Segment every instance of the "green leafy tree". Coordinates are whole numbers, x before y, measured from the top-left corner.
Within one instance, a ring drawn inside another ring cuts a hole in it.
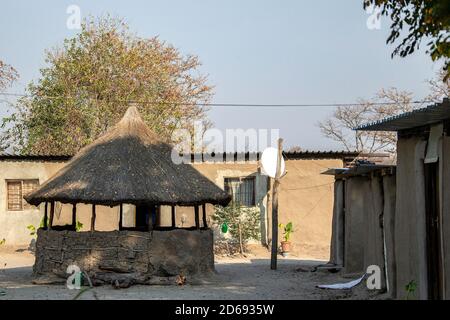
[[[398,39],[400,42],[394,50],[392,56],[397,55],[404,57],[411,54],[418,49],[422,40],[428,41],[427,46],[427,51],[433,60],[444,59],[446,74],[445,78],[448,79],[450,75],[450,45],[449,41],[450,33],[450,2],[447,0],[364,0],[364,8],[371,6],[376,6],[380,7],[382,15],[389,16],[392,22],[390,28],[391,32],[386,41],[389,44],[394,44]]]
[[[130,32],[126,24],[121,20],[108,17],[98,18],[91,17],[83,22],[81,32],[72,38],[66,39],[61,47],[46,52],[46,66],[40,70],[40,79],[27,85],[28,96],[19,100],[14,113],[3,121],[3,126],[8,129],[3,136],[3,143],[18,152],[41,154],[72,154],[91,142],[113,125],[122,117],[130,103],[136,103],[145,122],[164,139],[169,140],[174,129],[181,127],[191,129],[196,121],[206,121],[206,109],[198,106],[209,101],[213,90],[206,82],[207,78],[198,71],[200,64],[198,57],[191,55],[183,55],[174,47],[156,38],[141,38]]]
[[[253,239],[257,240],[260,239],[260,214],[257,208],[241,206],[234,203],[226,207],[218,206],[215,207],[215,211],[212,216],[213,221],[220,226],[226,224],[233,240],[239,244],[239,253],[244,254],[245,250],[245,246],[249,239]]]

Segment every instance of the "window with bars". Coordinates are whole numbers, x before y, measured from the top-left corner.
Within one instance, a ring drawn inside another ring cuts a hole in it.
[[[6,180],[7,186],[7,207],[8,211],[18,211],[30,209],[34,207],[26,202],[22,197],[27,194],[36,189],[39,185],[39,179],[27,179],[25,180]]]
[[[225,191],[232,196],[232,201],[237,204],[245,206],[255,206],[255,177],[247,177],[239,178],[241,177],[233,178],[225,178],[224,183]]]

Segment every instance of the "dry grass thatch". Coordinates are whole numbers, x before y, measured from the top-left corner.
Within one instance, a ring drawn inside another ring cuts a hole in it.
[[[136,107],[130,107],[121,120],[110,130],[91,144],[82,149],[59,171],[39,188],[25,197],[26,201],[33,205],[37,205],[43,202],[58,201],[64,203],[85,203],[107,205],[113,206],[122,203],[137,204],[180,205],[188,206],[208,203],[226,205],[230,200],[229,195],[200,173],[189,164],[174,164],[171,158],[172,147],[158,139],[157,135],[148,128],[141,118]]]

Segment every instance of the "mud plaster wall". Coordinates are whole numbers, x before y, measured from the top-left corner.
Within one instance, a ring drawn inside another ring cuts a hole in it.
[[[384,206],[383,226],[385,247],[386,248],[385,257],[385,262],[387,273],[387,285],[388,291],[391,297],[396,297],[397,288],[396,287],[396,271],[395,248],[395,223],[396,189],[396,175],[387,175],[383,176]]]
[[[426,141],[418,137],[412,137],[410,138],[399,138],[397,145],[397,193],[395,220],[395,259],[397,266],[396,278],[397,298],[404,299],[406,295],[405,286],[411,281],[417,282],[417,288],[414,293],[413,297],[419,299],[427,299],[427,293],[426,225],[425,216],[425,200],[424,181],[423,162],[425,153]]]
[[[440,198],[442,199],[442,233],[443,257],[444,289],[445,299],[450,299],[450,195],[450,137],[444,135],[442,142],[442,151],[440,161],[442,168],[442,177],[441,181],[442,185],[441,194]]]
[[[143,275],[171,276],[180,274],[191,275],[203,274],[214,271],[213,234],[211,230],[188,231],[182,230],[144,232],[126,231],[95,232],[49,231],[38,229],[36,257],[34,268],[35,275],[54,274],[65,277],[67,267],[72,264],[79,266],[81,270],[94,273],[103,268],[114,269],[122,272],[137,273]]]
[[[395,211],[395,175],[380,175],[376,174],[371,176],[357,176],[335,181],[335,194],[332,239],[331,243],[330,262],[344,267],[344,274],[364,273],[369,265],[376,265],[380,267],[382,288],[387,288],[386,274],[390,275],[391,283],[395,280],[395,270],[393,226]],[[344,207],[344,192],[346,202]]]
[[[343,167],[343,160],[335,159],[318,159],[304,160],[300,159],[298,160],[286,160],[286,167],[287,173],[281,180],[279,191],[279,223],[286,223],[292,220],[294,227],[294,232],[291,237],[293,250],[292,254],[306,258],[325,260],[329,258],[332,224],[334,192],[334,176],[320,174],[324,171],[329,168]],[[271,203],[272,199],[270,197],[268,206],[269,212],[269,230],[271,230]],[[281,239],[282,234],[278,235]]]
[[[293,248],[292,255],[326,260],[329,256],[333,202],[333,177],[321,175],[324,170],[331,167],[342,167],[342,160],[338,159],[286,160],[286,167],[289,173],[282,179],[279,201],[279,222],[293,221],[295,232],[292,236]],[[27,246],[33,238],[26,227],[31,224],[38,227],[43,215],[44,207],[43,203],[39,208],[24,211],[7,211],[6,192],[6,184],[5,179],[39,179],[41,185],[64,165],[64,162],[22,161],[0,161],[0,239],[6,238],[6,245],[15,246]],[[216,163],[206,163],[192,164],[197,170],[223,189],[225,177],[235,177],[256,176],[256,201],[261,217],[261,229],[262,243],[270,242],[271,217],[271,203],[268,178],[258,173],[258,164],[255,160],[248,162]],[[99,231],[111,231],[118,229],[119,213],[119,207],[112,207],[96,206],[97,215],[95,228]],[[176,225],[187,227],[194,225],[194,209],[190,207],[177,207]],[[72,206],[56,203],[54,225],[71,224],[71,218]],[[92,205],[77,204],[77,220],[83,224],[83,231],[90,230]],[[135,226],[135,208],[131,205],[124,205],[124,226]],[[170,225],[170,207],[161,207],[161,225]],[[207,213],[209,225],[211,225],[211,214],[214,209],[212,205],[207,205]]]
[[[332,228],[332,232],[330,250],[330,260],[329,262],[343,267],[344,261],[344,221],[344,180],[336,180],[334,184],[334,200],[333,211]]]
[[[8,211],[7,204],[7,180],[26,179],[39,179],[40,185],[54,174],[60,168],[66,163],[62,162],[49,162],[27,161],[0,161],[0,240],[5,239],[5,245],[28,245],[31,239],[30,232],[26,227],[29,225],[38,225],[43,216],[44,205],[38,208],[34,207],[26,210],[16,211]]]
[[[369,179],[365,177],[355,177],[346,180],[345,193],[345,235],[344,274],[364,273],[364,249],[366,232],[364,223],[365,219],[364,216],[366,208],[365,195],[370,192],[369,185]]]
[[[364,214],[364,227],[366,231],[365,233],[364,254],[364,271],[366,271],[369,266],[374,265],[379,267],[381,272],[381,288],[385,290],[386,286],[384,248],[384,237],[382,225],[384,216],[383,210],[384,208],[382,176],[374,175],[368,180],[369,186],[368,193],[364,195],[364,200],[366,204],[366,208],[362,214]]]

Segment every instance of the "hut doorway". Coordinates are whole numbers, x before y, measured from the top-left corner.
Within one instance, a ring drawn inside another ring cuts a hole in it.
[[[428,278],[428,298],[434,300],[439,299],[443,299],[442,281],[443,279],[441,267],[442,263],[442,259],[441,250],[442,246],[440,234],[441,230],[441,222],[439,216],[439,203],[438,180],[439,166],[438,162],[425,164],[424,172],[425,178],[425,195],[426,217],[426,235]]]
[[[158,206],[137,205],[136,208],[136,228],[146,230],[150,228],[151,226],[152,230],[158,223],[157,218],[158,216],[159,206]]]

